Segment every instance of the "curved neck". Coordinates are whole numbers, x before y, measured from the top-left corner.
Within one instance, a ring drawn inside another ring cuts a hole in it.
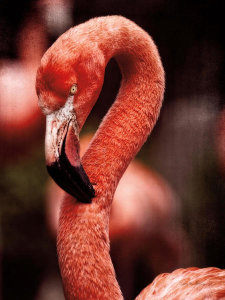
[[[90,39],[103,55],[105,66],[111,57],[115,57],[120,67],[123,76],[120,89],[116,100],[104,119],[89,148],[82,159],[82,164],[90,179],[95,185],[96,196],[91,205],[78,204],[69,196],[65,199],[61,213],[58,237],[58,245],[59,261],[67,299],[110,299],[115,300],[122,299],[121,291],[116,280],[114,270],[109,253],[109,246],[108,227],[111,204],[116,187],[123,173],[131,160],[143,144],[154,125],[158,116],[163,96],[164,86],[164,73],[156,46],[146,32],[129,20],[118,17],[106,17],[94,19],[77,27],[76,33],[78,33],[78,27],[83,31],[91,35]],[[88,116],[84,114],[82,123]]]
[[[96,183],[97,196],[107,194],[105,206],[111,205],[110,204],[117,185],[120,179],[131,160],[136,154],[146,140],[154,125],[158,117],[162,102],[164,90],[164,72],[158,51],[154,43],[149,35],[134,23],[122,17],[115,16],[110,18],[109,22],[105,22],[107,18],[101,18],[96,26],[96,30],[103,31],[99,38],[95,37],[95,43],[98,42],[98,48],[102,51],[106,65],[113,56],[118,63],[122,74],[122,78],[120,90],[114,103],[108,112],[100,126],[91,145],[85,154],[82,160],[83,166],[92,182]],[[100,189],[99,195],[98,188]]]

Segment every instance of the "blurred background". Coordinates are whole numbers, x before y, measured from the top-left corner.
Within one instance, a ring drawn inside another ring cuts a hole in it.
[[[49,177],[45,169],[44,148],[45,120],[38,108],[35,92],[35,75],[42,55],[55,39],[68,28],[96,16],[119,14],[131,19],[143,28],[152,36],[158,47],[166,73],[166,90],[161,115],[153,132],[137,157],[143,165],[159,175],[170,189],[176,199],[174,206],[176,216],[174,222],[182,234],[171,235],[169,243],[157,238],[157,232],[144,240],[142,247],[152,255],[152,261],[162,263],[159,269],[153,263],[146,269],[146,261],[142,252],[142,261],[125,269],[141,275],[125,280],[127,274],[120,270],[117,271],[126,299],[130,299],[159,273],[169,271],[181,266],[213,266],[225,268],[225,121],[224,99],[225,93],[224,77],[225,71],[225,60],[224,9],[222,1],[196,1],[142,0],[136,1],[114,0],[42,0],[36,1],[26,0],[14,2],[3,0],[0,3],[0,161],[1,165],[0,188],[0,299],[63,299],[62,289],[58,273],[54,227],[52,230],[50,218],[54,218],[54,200],[52,206],[47,204],[49,195]],[[94,132],[116,96],[120,83],[121,76],[115,60],[111,60],[107,67],[104,84],[99,100],[88,119],[84,129],[84,133]],[[113,259],[116,266],[129,255],[126,249],[121,251],[122,244],[112,242],[112,252],[120,249]],[[174,263],[163,265],[163,257],[168,257],[168,247],[172,248],[171,244],[175,244],[171,252],[180,253]],[[155,253],[159,248],[161,256],[156,258]],[[129,281],[135,287],[130,292]]]

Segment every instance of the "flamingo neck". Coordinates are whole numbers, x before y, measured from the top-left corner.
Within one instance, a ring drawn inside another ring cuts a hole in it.
[[[105,195],[105,203],[101,203],[108,207],[111,203],[117,185],[126,168],[137,153],[147,138],[154,126],[158,117],[162,102],[164,90],[164,72],[158,52],[157,48],[149,35],[134,23],[122,17],[115,16],[108,19],[105,17],[97,19],[96,29],[101,35],[91,32],[99,37],[94,38],[104,57],[105,66],[113,56],[118,63],[122,74],[121,86],[116,99],[101,124],[89,148],[82,159],[83,166],[92,182],[96,183],[95,189],[97,195]]]
[[[109,252],[109,246],[108,227],[106,223],[108,214],[100,210],[98,206],[94,203],[91,205],[77,205],[74,198],[68,196],[64,201],[61,210],[61,214],[60,218],[57,244],[58,256],[65,296],[67,300],[105,299],[118,300],[123,299],[115,274]]]
[[[58,237],[58,252],[66,299],[123,299],[115,274],[109,253],[109,242],[108,231],[109,217],[113,196],[117,185],[123,173],[131,160],[143,144],[154,125],[159,114],[164,90],[164,73],[157,49],[149,35],[132,22],[121,17],[104,17],[102,18],[94,19],[79,27],[84,31],[91,35],[89,41],[96,43],[106,66],[111,57],[115,57],[120,67],[123,78],[117,98],[104,119],[89,148],[82,159],[83,166],[89,177],[91,182],[96,183],[95,188],[96,195],[91,205],[78,204],[69,196],[65,199],[61,212]],[[80,124],[84,124],[88,111],[80,119]]]

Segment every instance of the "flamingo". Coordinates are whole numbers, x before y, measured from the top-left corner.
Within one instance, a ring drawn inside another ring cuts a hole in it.
[[[19,34],[18,43],[18,54],[19,58],[16,60],[4,60],[0,61],[0,86],[1,90],[0,99],[0,140],[4,147],[1,147],[1,162],[13,160],[21,154],[27,153],[30,146],[37,142],[38,138],[41,139],[42,134],[42,130],[44,127],[44,121],[36,100],[36,95],[34,86],[37,69],[41,58],[46,48],[46,40],[42,25],[38,23],[37,18],[28,18],[24,23],[22,29]],[[23,147],[25,143],[27,147]]]
[[[149,35],[133,22],[121,16],[109,16],[92,19],[67,31],[49,48],[43,57],[37,73],[36,88],[40,106],[47,119],[45,144],[46,162],[48,171],[58,185],[66,191],[61,209],[57,241],[58,260],[66,299],[123,299],[110,256],[109,237],[109,223],[111,206],[114,193],[120,179],[128,165],[145,141],[152,129],[159,115],[164,91],[164,72],[157,48]],[[215,299],[225,297],[225,270],[214,268],[197,269],[189,268],[176,270],[169,275],[159,275],[147,289],[143,291],[137,299],[162,299],[161,289],[165,299],[182,299],[186,296],[192,299]],[[102,122],[82,160],[82,165],[79,155],[79,134],[89,113],[97,99],[103,83],[105,66],[112,56],[117,60],[123,77],[117,98]]]

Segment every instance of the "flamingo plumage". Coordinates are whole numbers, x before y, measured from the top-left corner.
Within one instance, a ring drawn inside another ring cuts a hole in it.
[[[66,192],[61,209],[57,242],[58,256],[66,299],[124,299],[116,278],[109,252],[109,220],[113,196],[119,181],[127,166],[143,144],[156,123],[162,103],[164,88],[164,72],[157,48],[149,35],[134,23],[120,16],[110,16],[96,18],[69,30],[58,39],[46,53],[42,59],[37,75],[36,87],[40,106],[47,117],[46,144],[46,162],[49,173]],[[120,67],[123,78],[116,100],[101,124],[82,160],[82,165],[79,156],[79,134],[89,113],[97,99],[102,86],[105,67],[111,57],[116,59]],[[194,282],[192,290],[192,299],[198,299],[195,297],[201,288],[201,298],[212,294],[215,299],[224,295],[225,288],[224,284],[225,270],[210,269],[199,269],[198,273],[218,273],[215,281],[203,281],[201,285]],[[181,285],[178,279],[178,285],[172,295],[168,283],[164,290],[165,299],[182,299],[188,285]],[[196,269],[189,269],[185,272],[181,269],[174,271],[179,279],[181,272],[187,280],[196,275]],[[156,286],[169,276],[161,275],[160,280],[154,281]],[[153,292],[155,299],[162,299],[155,288]],[[141,299],[148,299],[153,293],[146,293]]]
[[[144,287],[144,279],[148,280],[163,272],[169,272],[181,265],[186,265],[189,258],[189,244],[179,221],[179,199],[167,182],[156,172],[148,168],[135,158],[129,165],[122,177],[115,192],[110,216],[109,231],[111,254],[119,283],[126,299],[133,299],[137,291]],[[46,189],[46,219],[51,235],[55,238],[57,234],[59,213],[61,204],[65,193],[53,180],[49,180]],[[80,140],[80,156],[82,157],[89,145],[93,136],[92,134],[84,134]],[[139,280],[136,270],[142,265],[142,280]],[[167,255],[165,258],[165,251]]]

